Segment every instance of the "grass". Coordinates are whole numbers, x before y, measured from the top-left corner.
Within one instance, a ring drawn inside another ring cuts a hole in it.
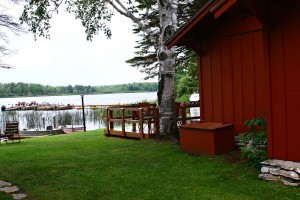
[[[134,140],[103,136],[103,131],[96,130],[83,133],[75,133],[48,137],[27,139],[19,143],[4,145],[0,145],[0,179],[11,182],[20,187],[21,192],[27,193],[30,200],[68,200],[85,199],[89,200],[104,199],[177,199],[244,199],[300,199],[300,188],[287,187],[277,183],[271,183],[257,179],[258,171],[243,164],[228,164],[220,157],[191,156],[180,151],[180,147],[165,141],[143,140]],[[0,199],[10,199],[11,197],[0,192]]]

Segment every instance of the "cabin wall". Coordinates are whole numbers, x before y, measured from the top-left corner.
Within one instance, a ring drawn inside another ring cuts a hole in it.
[[[238,19],[235,17],[224,16],[219,18],[209,32],[214,34],[206,35],[204,40],[199,42],[201,52],[198,52],[199,56],[199,84],[201,95],[201,116],[203,120],[215,122],[234,122],[235,136],[244,131],[243,121],[261,116],[266,112],[265,87],[264,55],[263,40],[263,34],[261,25],[254,17],[250,16]]]
[[[299,54],[300,48],[300,1],[296,0],[285,1],[283,0],[277,0],[270,3],[269,11],[270,15],[269,16],[270,24],[268,34],[268,49],[270,77],[270,85],[271,101],[270,110],[267,116],[273,116],[268,120],[273,123],[268,123],[268,149],[269,157],[283,160],[300,161],[300,147],[299,143],[300,139],[299,125],[300,101],[300,58]]]

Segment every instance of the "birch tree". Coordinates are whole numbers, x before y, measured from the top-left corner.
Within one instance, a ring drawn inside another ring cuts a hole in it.
[[[124,1],[118,0],[35,0],[28,0],[25,6],[21,17],[21,21],[27,23],[30,31],[34,33],[35,37],[40,36],[49,37],[50,20],[54,14],[58,12],[62,3],[67,4],[67,11],[75,14],[76,19],[80,19],[85,29],[88,40],[92,40],[93,36],[98,34],[102,31],[109,39],[112,34],[108,25],[115,11],[126,17],[131,19],[135,25],[141,29],[149,39],[157,44],[155,48],[158,62],[158,77],[159,87],[157,95],[160,113],[160,117],[159,124],[160,128],[159,133],[162,137],[178,132],[176,124],[174,87],[175,65],[175,52],[174,48],[168,49],[164,43],[166,39],[173,35],[177,27],[177,18],[178,0],[135,0],[137,1],[127,0]],[[157,38],[149,25],[149,9],[157,8],[159,15],[159,37]],[[144,16],[142,20],[139,18],[140,14]]]

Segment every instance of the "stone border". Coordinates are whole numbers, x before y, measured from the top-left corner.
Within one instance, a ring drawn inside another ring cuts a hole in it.
[[[11,194],[13,198],[13,199],[18,200],[22,199],[28,196],[26,195],[28,194],[20,193],[15,193],[19,191],[19,187],[17,186],[11,186],[13,185],[9,182],[4,181],[0,180],[0,192],[4,192],[8,194]]]
[[[296,162],[279,160],[274,159],[270,159],[265,161],[261,162],[262,166],[261,170],[261,174],[258,175],[259,178],[270,181],[276,181],[281,182],[285,185],[297,187],[300,186],[300,163]]]

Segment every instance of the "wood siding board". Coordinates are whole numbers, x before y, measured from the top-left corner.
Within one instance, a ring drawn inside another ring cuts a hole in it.
[[[254,2],[256,1],[250,0],[242,0],[243,4],[245,4],[247,7],[255,17],[259,20],[262,25],[266,25],[267,23],[267,19],[266,14],[267,14],[264,9],[263,6],[264,8],[264,3],[261,3],[261,5],[258,5]]]
[[[221,72],[220,54],[220,50],[219,43],[220,43],[219,39],[214,38],[211,47],[211,73],[212,95],[213,115],[213,122],[223,122],[222,99],[222,91]]]
[[[214,16],[216,20],[218,17],[219,17],[226,11],[231,7],[238,1],[236,0],[228,0],[223,2],[226,2],[216,10],[214,12]]]
[[[268,158],[272,159],[273,157],[274,159],[273,152],[273,142],[272,121],[273,123],[272,116],[272,108],[271,85],[271,79],[270,74],[271,74],[270,70],[269,55],[269,31],[268,29],[264,29],[263,32],[263,39],[264,55],[265,61],[264,59],[265,65],[265,73],[266,99],[266,112],[267,132],[267,139],[268,143],[267,148]]]
[[[203,120],[212,121],[212,104],[211,77],[210,57],[209,49],[208,48],[208,44],[206,47],[207,49],[202,53],[201,58],[201,82],[203,83],[202,86],[202,90],[201,92],[203,97],[202,98],[202,106]]]
[[[299,35],[300,35],[299,19],[300,15],[295,8],[295,5],[289,5],[294,7],[287,12],[282,14],[282,18],[284,22],[282,22],[282,30],[283,58],[285,73],[285,81],[286,103],[286,133],[287,160],[293,160],[300,161],[300,155],[299,157],[300,147],[299,143],[300,139],[298,120],[299,119],[300,103],[300,89],[299,85],[300,81],[300,66],[299,68],[300,60],[299,53],[300,39]]]
[[[286,111],[285,104],[286,106],[285,93],[284,66],[283,61],[282,30],[280,24],[276,24],[270,32],[269,39],[269,47],[270,67],[271,89],[272,103],[271,101],[272,107],[272,130],[273,154],[274,158],[279,159],[286,160],[286,120],[285,122],[286,116]]]
[[[226,37],[223,37],[221,43],[221,57],[222,77],[222,81],[223,109],[223,121],[228,122],[233,122],[233,100],[232,81],[233,83],[232,76],[232,68],[230,59],[231,57],[230,52],[231,54],[230,43],[230,38]]]
[[[250,34],[245,34],[241,35],[241,43],[242,73],[243,103],[244,117],[243,115],[244,119],[243,121],[251,119],[255,117],[255,110],[254,106],[255,106],[254,76],[254,72],[253,53],[253,48],[252,33],[248,33]]]
[[[243,130],[243,100],[242,85],[242,81],[241,60],[241,50],[240,46],[241,44],[240,37],[241,36],[237,35],[236,36],[232,36],[230,37],[231,49],[231,58],[233,74],[233,112],[234,124],[235,133],[241,133]]]
[[[258,31],[260,32],[253,32],[253,52],[254,56],[255,76],[255,93],[256,101],[255,112],[255,116],[258,117],[258,116],[263,117],[265,112],[266,112],[266,96],[265,77],[264,56],[263,39],[263,35],[262,31]]]
[[[197,60],[198,62],[198,84],[200,103],[200,118],[201,120],[205,118],[205,113],[203,111],[203,85],[202,72],[203,74],[202,70],[201,61],[201,56],[199,56],[201,54],[198,54]]]
[[[226,36],[232,36],[236,35],[245,34],[256,31],[258,31],[262,30],[262,27],[258,20],[254,17],[253,16],[249,16],[245,18],[237,20],[238,19],[236,18],[240,16],[234,16],[229,17],[227,16],[223,16],[225,17],[221,17],[218,22],[216,22],[218,26],[223,27],[222,34]]]

